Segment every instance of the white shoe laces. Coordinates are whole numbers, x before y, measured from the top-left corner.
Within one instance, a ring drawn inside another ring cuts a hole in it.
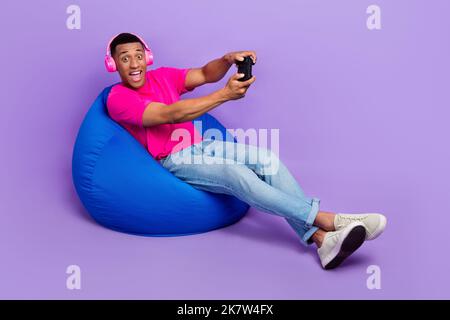
[[[346,221],[361,221],[367,218],[367,216],[345,216],[339,215],[339,219],[342,219]]]
[[[341,215],[337,215],[338,219],[337,223],[339,227],[340,226],[345,225],[354,221],[358,221],[362,222],[369,216],[353,216],[349,215],[347,216]]]

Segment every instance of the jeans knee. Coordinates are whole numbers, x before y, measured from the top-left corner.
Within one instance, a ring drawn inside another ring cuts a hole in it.
[[[259,148],[258,153],[258,163],[266,175],[272,175],[277,174],[280,166],[281,162],[277,154],[270,150],[265,148]]]

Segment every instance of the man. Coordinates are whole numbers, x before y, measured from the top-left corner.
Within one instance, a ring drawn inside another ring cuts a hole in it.
[[[163,67],[147,72],[148,58],[148,47],[139,37],[128,33],[121,33],[111,41],[109,48],[122,83],[114,85],[107,100],[107,106],[110,116],[130,132],[149,152],[163,166],[177,177],[199,189],[211,192],[230,194],[238,198],[261,211],[284,217],[305,244],[316,243],[323,269],[331,269],[337,267],[346,258],[360,247],[364,241],[374,239],[382,233],[386,224],[386,219],[383,215],[375,213],[353,215],[319,211],[319,199],[307,197],[288,170],[274,153],[254,146],[219,140],[203,139],[191,121],[227,101],[243,98],[255,80],[255,76],[246,81],[238,81],[242,74],[235,74],[229,78],[224,87],[203,97],[180,100],[180,95],[208,83],[216,82],[222,79],[233,64],[248,56],[256,63],[257,57],[255,51],[242,51],[226,53],[223,57],[213,60],[200,68],[180,69]],[[180,147],[178,141],[172,135],[176,129],[189,133],[189,139]],[[253,154],[258,154],[257,161],[249,161]]]

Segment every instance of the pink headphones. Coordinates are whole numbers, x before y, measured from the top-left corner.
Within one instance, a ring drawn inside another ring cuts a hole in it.
[[[113,37],[112,37],[107,46],[105,60],[105,65],[108,72],[115,72],[117,69],[116,64],[112,56],[111,57],[111,52],[110,47],[111,43],[118,34]],[[139,38],[144,45],[145,58],[146,60],[147,65],[149,65],[153,64],[153,54],[151,50],[142,38],[135,34],[132,34]]]

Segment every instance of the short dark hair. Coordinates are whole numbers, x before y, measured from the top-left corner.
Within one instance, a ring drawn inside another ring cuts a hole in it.
[[[115,52],[117,45],[128,43],[138,42],[141,43],[143,47],[145,47],[142,41],[136,36],[130,33],[121,33],[115,37],[112,41],[110,45],[111,56],[113,56]]]

